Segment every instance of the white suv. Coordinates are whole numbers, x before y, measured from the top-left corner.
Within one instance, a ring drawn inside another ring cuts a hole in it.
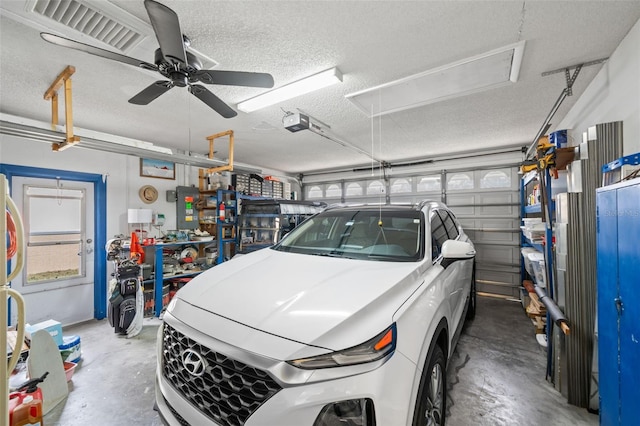
[[[177,293],[169,305],[159,331],[156,403],[164,423],[171,425],[270,426],[351,426],[444,425],[446,401],[446,366],[465,320],[475,314],[474,247],[447,206],[436,202],[425,202],[415,205],[358,206],[329,208],[305,221],[274,246],[225,262],[196,277]]]

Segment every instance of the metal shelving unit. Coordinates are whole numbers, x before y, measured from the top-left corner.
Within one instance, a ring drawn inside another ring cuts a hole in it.
[[[238,231],[239,251],[244,254],[267,247],[276,243],[287,233],[308,217],[322,210],[327,206],[323,203],[293,200],[269,199],[245,199],[245,195],[240,197],[243,199],[241,214],[239,218]]]
[[[144,247],[153,250],[154,258],[154,267],[153,271],[154,275],[153,279],[148,279],[143,281],[143,285],[153,283],[154,316],[159,316],[163,308],[163,288],[165,280],[188,277],[193,277],[205,271],[203,270],[193,270],[189,272],[185,272],[169,275],[164,275],[163,250],[166,248],[176,248],[191,246],[203,247],[213,242],[210,241],[181,241],[183,242],[162,243]]]
[[[231,258],[235,254],[236,246],[238,243],[238,235],[237,231],[238,219],[238,202],[239,198],[238,191],[218,189],[216,193],[218,212],[216,227],[216,236],[218,248],[218,255],[216,264],[222,263],[226,260]],[[220,214],[220,205],[224,203],[225,218],[221,221]]]

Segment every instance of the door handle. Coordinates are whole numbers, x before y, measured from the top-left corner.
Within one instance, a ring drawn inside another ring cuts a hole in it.
[[[616,297],[614,300],[618,313],[621,314],[624,309],[623,303],[621,299],[622,298]]]

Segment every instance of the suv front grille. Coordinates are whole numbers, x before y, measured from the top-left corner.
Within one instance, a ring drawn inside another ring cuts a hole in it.
[[[282,388],[264,371],[249,366],[210,349],[189,338],[165,323],[163,331],[163,375],[172,385],[182,395],[205,415],[223,426],[242,426],[254,411]]]

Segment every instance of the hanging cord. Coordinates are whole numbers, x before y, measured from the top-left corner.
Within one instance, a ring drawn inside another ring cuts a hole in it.
[[[379,197],[379,218],[378,225],[382,231],[383,222],[382,219],[382,198],[384,194],[385,183],[384,176],[383,163],[381,160],[379,163],[380,175],[381,180],[382,178],[382,186],[381,191]],[[379,115],[378,125],[379,129],[379,157],[382,153],[382,115]],[[382,111],[381,102],[381,90],[378,91],[379,97],[379,110]],[[373,147],[372,149],[372,155],[373,153]],[[383,236],[384,238],[384,231]]]
[[[61,187],[60,178],[58,177],[56,177],[56,200],[58,205],[61,206],[62,204],[62,191]]]
[[[192,117],[191,110],[191,96],[187,96],[188,110],[188,155],[191,156],[191,140],[192,136],[191,131],[191,115]],[[184,179],[185,183],[189,183],[188,179],[189,175],[188,170],[190,170],[191,165],[185,165],[184,170]]]
[[[373,178],[374,174],[374,155],[373,157],[374,149],[374,107],[372,103],[371,108],[371,175]]]

